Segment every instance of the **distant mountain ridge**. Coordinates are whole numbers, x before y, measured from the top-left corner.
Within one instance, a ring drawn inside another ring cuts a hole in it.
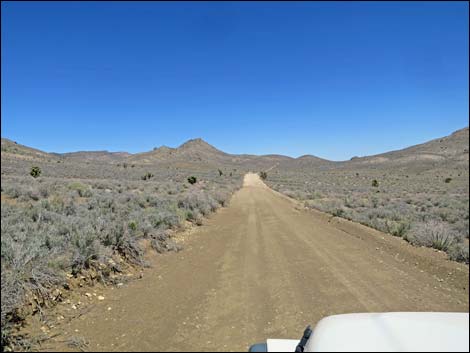
[[[469,161],[469,128],[467,127],[462,129],[458,130],[447,136],[431,140],[427,142],[411,146],[400,150],[392,151],[375,155],[354,158],[347,162],[358,164],[378,164],[387,163],[400,164],[421,161],[437,162],[442,161],[451,160],[464,163]]]
[[[112,163],[125,162],[142,164],[165,163],[179,162],[184,163],[205,163],[225,165],[241,165],[263,167],[270,167],[274,165],[279,165],[286,168],[293,167],[348,165],[372,165],[406,163],[421,161],[437,162],[451,160],[463,163],[468,162],[469,128],[467,127],[456,131],[450,135],[403,149],[365,157],[355,157],[348,161],[335,162],[311,155],[304,155],[297,158],[274,154],[265,155],[231,154],[226,153],[216,148],[200,138],[191,139],[175,148],[164,146],[145,152],[132,154],[127,152],[87,151],[82,151],[63,153],[49,153],[19,144],[6,138],[1,138],[2,157],[14,158],[15,154],[21,159],[47,159],[51,160],[60,159],[85,162],[108,162]]]

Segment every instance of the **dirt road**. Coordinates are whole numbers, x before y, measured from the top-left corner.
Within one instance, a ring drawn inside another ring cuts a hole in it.
[[[313,324],[326,315],[357,312],[406,311],[468,311],[468,266],[447,261],[444,255],[429,249],[415,248],[398,239],[345,220],[338,219],[322,213],[303,209],[294,202],[266,187],[255,174],[247,174],[243,188],[235,194],[229,207],[221,210],[188,238],[183,251],[154,257],[154,267],[145,272],[144,278],[118,289],[106,289],[103,300],[91,311],[61,328],[69,334],[84,337],[89,343],[88,350],[170,351],[246,350],[250,344],[263,341],[267,338],[298,338],[307,324]],[[55,349],[66,349],[58,345]]]

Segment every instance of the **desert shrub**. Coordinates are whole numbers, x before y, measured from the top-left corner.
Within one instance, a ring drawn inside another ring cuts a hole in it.
[[[343,208],[337,208],[333,210],[332,214],[337,217],[341,217],[343,216],[345,212]]]
[[[457,243],[452,245],[449,249],[448,254],[449,254],[449,258],[455,261],[462,262],[469,264],[469,246],[462,243]]]
[[[75,235],[72,241],[74,247],[71,262],[72,274],[78,274],[81,270],[91,268],[95,264],[103,261],[107,254],[109,257],[109,249],[106,249],[100,242],[96,235],[94,235],[92,230],[87,227],[87,229],[82,229],[80,233]]]
[[[79,196],[82,197],[91,197],[92,195],[92,193],[88,185],[83,184],[79,182],[74,182],[70,184],[69,183],[68,187],[71,191],[72,190],[76,191]]]
[[[19,201],[26,202],[31,200],[35,201],[39,200],[40,196],[39,192],[31,187],[27,188],[22,188],[20,192],[20,196],[18,197]]]
[[[128,261],[135,264],[142,265],[144,264],[143,255],[143,250],[138,243],[138,237],[132,235],[127,228],[120,222],[118,221],[111,224],[102,225],[101,229],[99,231],[102,238],[102,242],[105,246],[109,247],[123,256]]]
[[[227,199],[228,201],[229,196],[227,193],[220,190],[214,193],[213,197],[221,206],[225,206],[226,204]]]
[[[222,170],[220,169],[218,169],[219,176],[222,176],[223,174]]]
[[[374,187],[378,187],[379,186],[379,182],[375,179],[371,181],[373,182],[370,184]]]
[[[451,229],[447,224],[435,220],[431,220],[425,223],[419,223],[414,225],[407,239],[413,244],[431,247],[444,251],[448,250],[450,246],[461,241],[461,238],[454,232]]]
[[[141,180],[145,180],[143,181],[151,179],[154,175],[152,173],[149,172],[145,173],[142,177],[141,175]]]
[[[259,172],[259,175],[261,179],[266,180],[267,178],[267,173],[268,172],[263,171]]]
[[[47,185],[41,185],[43,186],[39,187],[39,193],[43,198],[47,198],[48,197],[50,193],[49,188]]]
[[[191,176],[187,178],[187,181],[191,184],[195,184],[197,182],[197,178],[195,176]]]
[[[453,179],[449,177],[445,179],[445,183],[450,183],[452,180]]]
[[[5,194],[12,198],[16,198],[20,197],[22,193],[20,187],[16,185],[12,185],[12,186],[6,188],[5,190]]]
[[[178,207],[188,210],[200,212],[203,215],[207,215],[212,211],[216,210],[218,206],[218,202],[208,195],[201,191],[192,192],[187,194],[183,198],[178,201]]]
[[[159,253],[164,253],[170,251],[178,251],[182,249],[182,246],[177,244],[172,240],[170,238],[169,234],[166,232],[161,231],[152,236],[151,245],[153,249],[154,249]]]
[[[41,169],[37,166],[33,166],[30,171],[30,175],[34,177],[35,178],[39,177],[41,173]]]
[[[168,210],[164,210],[166,209],[160,210],[156,209],[151,215],[150,213],[149,219],[151,223],[154,228],[164,228],[162,229],[172,228],[180,225],[182,220],[178,214],[174,211]]]
[[[386,231],[391,234],[398,237],[405,237],[407,233],[410,228],[410,224],[406,221],[386,221]]]
[[[469,220],[468,218],[466,219],[459,219],[454,225],[454,229],[457,233],[462,234],[462,236],[468,239],[469,237]]]
[[[130,221],[128,224],[128,228],[133,231],[137,230],[137,222],[135,221]]]
[[[119,240],[119,241],[116,245],[115,249],[122,255],[123,255],[125,259],[131,263],[136,264],[145,267],[146,263],[143,257],[144,253],[143,249],[140,246],[136,237],[133,237],[126,232]]]
[[[172,201],[166,198],[164,198],[160,196],[147,195],[146,200],[148,204],[149,207],[160,208],[167,208],[171,206]]]

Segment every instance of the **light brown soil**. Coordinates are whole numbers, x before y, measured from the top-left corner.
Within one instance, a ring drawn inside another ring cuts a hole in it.
[[[324,316],[341,313],[397,311],[468,311],[468,266],[446,260],[445,255],[427,248],[415,248],[401,240],[360,225],[315,211],[305,210],[293,201],[265,186],[256,174],[247,174],[243,188],[235,194],[229,207],[221,210],[184,240],[185,248],[182,252],[152,257],[153,267],[145,271],[142,279],[115,289],[107,288],[101,293],[106,299],[97,302],[91,311],[53,330],[64,334],[48,342],[47,349],[70,350],[63,341],[72,336],[82,337],[89,342],[88,349],[103,351],[204,351],[247,350],[250,344],[263,341],[267,338],[299,338],[307,324],[314,324]]]

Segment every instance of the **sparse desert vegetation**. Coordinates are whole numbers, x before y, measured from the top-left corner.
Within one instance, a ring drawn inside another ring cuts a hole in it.
[[[377,156],[358,158],[345,162],[315,163],[298,167],[285,168],[277,167],[271,171],[266,181],[269,186],[293,198],[304,201],[305,206],[327,212],[337,216],[352,220],[404,239],[415,245],[432,247],[447,252],[451,259],[469,263],[469,178],[468,151],[468,129],[463,129],[446,138],[436,140],[404,150]]]
[[[18,148],[19,154],[8,154],[9,148],[2,141],[1,236],[2,305],[1,309],[2,344],[5,348],[9,343],[9,327],[54,299],[54,291],[58,288],[67,287],[66,275],[77,276],[91,272],[96,281],[113,282],[125,266],[144,266],[145,240],[157,253],[180,249],[171,239],[172,232],[185,227],[188,222],[200,225],[204,216],[227,204],[231,194],[241,186],[242,174],[220,175],[218,169],[203,165],[196,169],[174,169],[145,165],[136,165],[132,168],[126,168],[127,164],[95,161],[85,158],[71,160],[67,158],[48,155],[44,158],[33,157],[22,148]],[[36,163],[31,169],[31,157]]]

